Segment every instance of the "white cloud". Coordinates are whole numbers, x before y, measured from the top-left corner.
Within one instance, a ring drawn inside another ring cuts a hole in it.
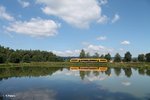
[[[60,26],[60,24],[56,23],[52,20],[46,20],[39,18],[33,18],[29,21],[23,21],[25,22],[21,21],[18,21],[11,23],[9,27],[6,27],[6,30],[10,32],[14,32],[22,34],[29,35],[33,37],[44,37],[53,36],[57,34],[57,31]]]
[[[97,37],[96,40],[106,40],[108,38],[105,36],[99,36],[101,37]]]
[[[121,17],[117,14],[115,14],[113,20],[112,18],[112,23],[113,23],[117,22],[120,18]]]
[[[109,18],[105,15],[101,16],[98,20],[97,23],[104,24],[106,24],[109,20]]]
[[[92,74],[88,75],[90,76],[85,76],[85,80],[92,81],[103,81],[107,79],[108,78],[110,77],[108,76],[99,76],[101,75],[97,76],[96,76]]]
[[[43,89],[33,89],[29,90],[20,92],[13,93],[15,94],[15,99],[18,100],[33,100],[30,98],[34,98],[36,100],[56,100],[56,98],[57,92],[53,90]]]
[[[101,45],[93,45],[91,44],[87,46],[88,47],[83,49],[87,52],[90,52],[91,56],[92,55],[96,52],[100,54],[112,53],[114,50],[113,48],[109,48]]]
[[[6,12],[6,8],[2,6],[0,6],[0,18],[3,19],[10,21],[13,21],[14,20],[14,16],[13,18],[9,13]]]
[[[130,43],[130,41],[122,41],[121,44],[124,45],[129,45]]]
[[[69,56],[78,56],[80,52],[80,50],[72,50],[60,51],[54,51],[56,50],[52,51],[53,53],[59,56],[64,56],[62,57]]]
[[[101,6],[97,0],[36,0],[37,2],[38,3],[43,4],[46,6],[42,8],[42,10],[45,14],[52,15],[56,16],[62,19],[66,22],[70,24],[79,28],[88,28],[91,22],[99,20],[99,22],[103,22],[102,20],[106,19],[106,16],[101,16]],[[107,2],[104,0],[103,1],[104,4],[104,1]]]
[[[30,3],[22,0],[18,0],[19,4],[20,3],[23,8],[27,7],[31,4]]]
[[[126,82],[122,82],[122,85],[126,86],[130,86],[132,84],[130,82],[124,81]]]
[[[86,46],[90,44],[89,42],[81,42],[83,43],[81,44]]]
[[[124,49],[122,48],[118,49],[121,51],[124,51]]]
[[[108,2],[108,0],[99,0],[100,4],[103,5],[107,4]]]
[[[100,54],[112,53],[114,50],[113,48],[109,48],[99,45],[95,45],[89,44],[88,46],[87,44],[85,48],[82,48],[86,51],[84,52],[88,52],[92,55],[96,52]],[[54,53],[59,56],[79,56],[81,50],[76,49],[78,50],[73,50],[59,51],[51,51]]]

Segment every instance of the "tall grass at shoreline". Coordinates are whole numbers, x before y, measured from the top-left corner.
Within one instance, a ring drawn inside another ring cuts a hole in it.
[[[130,62],[126,63],[79,63],[63,62],[32,62],[30,63],[12,63],[0,64],[0,68],[16,67],[102,67],[100,66],[107,67],[122,67],[120,68],[125,67],[139,67],[146,68],[150,68],[150,63],[144,62],[140,63],[142,62],[136,63],[138,62],[134,63],[135,62],[129,63]]]

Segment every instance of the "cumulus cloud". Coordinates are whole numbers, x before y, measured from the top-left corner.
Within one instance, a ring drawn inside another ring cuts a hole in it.
[[[13,21],[14,19],[14,17],[10,15],[10,14],[6,12],[6,8],[4,6],[0,6],[0,19],[4,19],[9,21]]]
[[[92,81],[103,81],[107,79],[108,78],[110,77],[108,76],[102,76],[98,75],[100,76],[88,75],[90,76],[85,76],[85,80]]]
[[[83,43],[81,44],[86,46],[90,44],[89,42],[81,42]]]
[[[84,52],[88,52],[92,55],[96,52],[100,54],[104,54],[113,52],[115,50],[113,48],[109,48],[99,45],[95,45],[89,44],[88,46],[87,44],[85,48],[82,48],[86,51]],[[73,50],[59,51],[51,51],[57,55],[62,56],[79,56],[81,50],[80,50],[76,49],[78,50]]]
[[[121,17],[117,14],[115,14],[112,20],[112,24],[113,23],[117,22],[120,18]]]
[[[121,51],[124,51],[124,49],[122,48],[118,49]]]
[[[100,36],[95,39],[97,40],[106,40],[108,38],[105,36]]]
[[[53,90],[47,90],[49,89],[45,90],[47,89],[43,90],[35,89],[34,91],[33,89],[31,90],[20,92],[16,92],[15,94],[15,98],[12,100],[16,99],[14,100],[33,100],[33,98],[36,100],[56,100],[56,98],[57,92]]]
[[[93,55],[95,52],[96,52],[100,54],[112,53],[114,50],[113,48],[109,48],[101,45],[93,45],[91,44],[89,45],[85,48],[83,49],[87,52],[91,52],[89,53]]]
[[[103,5],[107,4],[108,2],[108,0],[99,0],[100,4]]]
[[[30,3],[22,0],[18,0],[19,4],[20,3],[23,8],[27,7],[31,4]]]
[[[79,28],[88,28],[91,22],[96,21],[99,19],[98,23],[99,21],[100,23],[104,22],[102,20],[106,21],[106,16],[101,16],[101,6],[98,1],[99,0],[68,0],[70,1],[66,0],[36,0],[38,4],[43,4],[46,6],[42,8],[42,10],[45,14],[49,15],[53,15],[58,17],[62,19],[69,24],[70,24]],[[106,3],[106,0],[101,0],[103,4]]]
[[[109,18],[105,15],[101,16],[98,20],[97,23],[104,24],[106,24],[109,20]]]
[[[6,27],[6,30],[10,32],[15,32],[21,34],[29,35],[33,37],[44,37],[53,36],[57,34],[57,31],[60,26],[60,24],[56,23],[52,20],[46,20],[39,18],[33,18],[29,21],[17,21],[10,24],[10,26]]]
[[[120,43],[123,45],[129,45],[130,43],[130,41],[125,41],[127,40],[123,41]]]
[[[55,50],[51,52],[53,52],[53,53],[59,56],[64,56],[62,57],[69,56],[78,56],[80,52],[80,50],[71,50],[61,51],[57,51]]]
[[[122,82],[122,85],[126,86],[130,86],[132,84],[130,83],[131,82],[126,81]]]

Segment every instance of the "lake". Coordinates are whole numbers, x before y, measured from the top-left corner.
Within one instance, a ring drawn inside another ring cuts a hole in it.
[[[150,100],[150,69],[134,68],[118,68],[98,67],[89,67],[91,68],[83,67],[68,67],[64,68],[60,67],[25,67],[16,67],[14,68],[0,68],[0,100]]]

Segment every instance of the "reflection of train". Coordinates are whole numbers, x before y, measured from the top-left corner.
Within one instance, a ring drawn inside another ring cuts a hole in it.
[[[99,62],[106,63],[107,61],[107,59],[99,58],[74,58],[70,59],[70,62]]]
[[[75,70],[84,71],[107,71],[108,68],[106,67],[70,67],[70,70],[74,70],[75,72]]]

